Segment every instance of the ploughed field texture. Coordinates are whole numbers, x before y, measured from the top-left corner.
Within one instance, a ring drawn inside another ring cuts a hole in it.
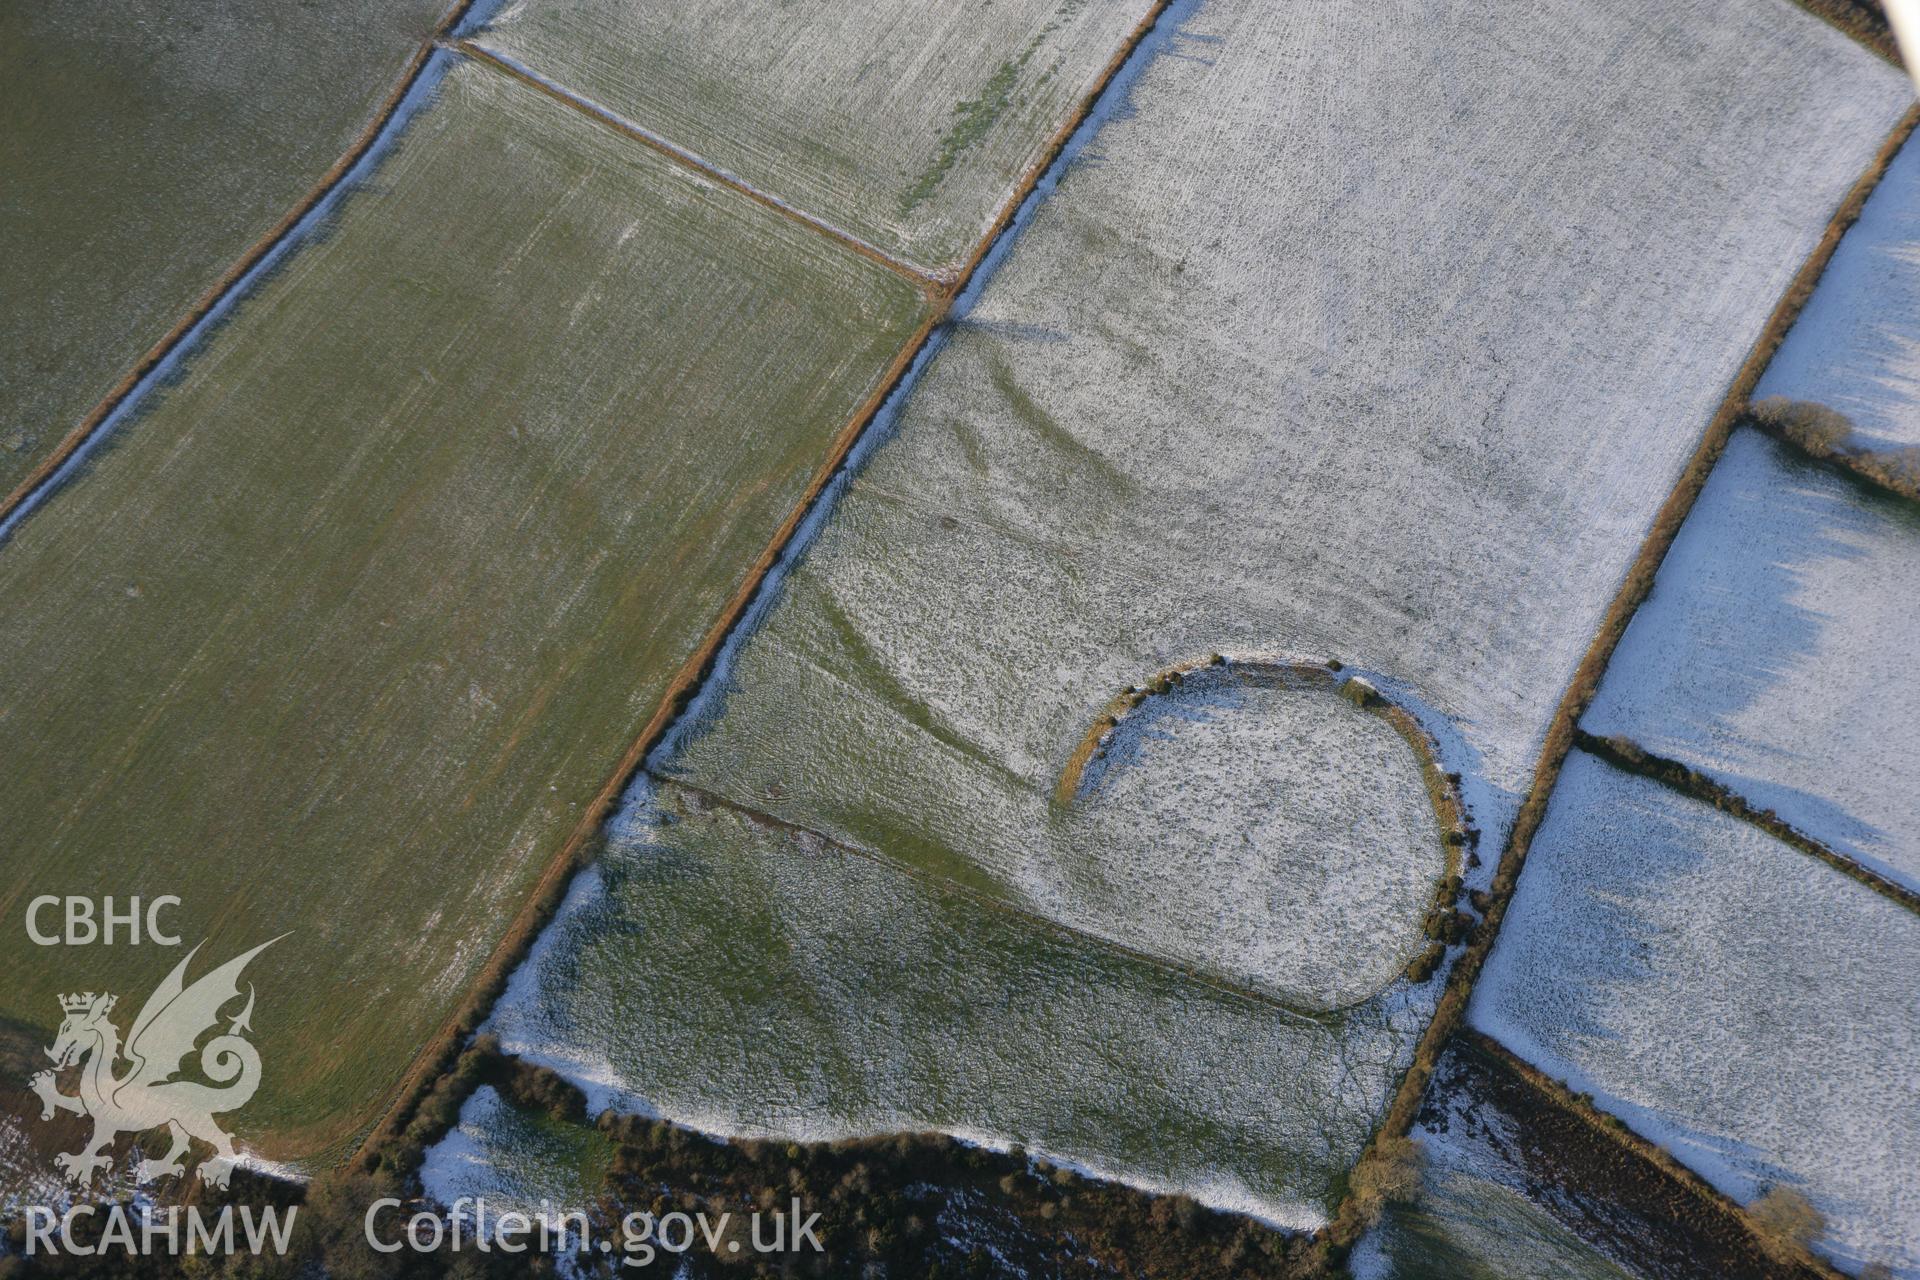
[[[1411,1198],[1391,1203],[1348,1261],[1355,1280],[1626,1280],[1669,1273],[1629,1269],[1568,1224],[1577,1222],[1587,1236],[1635,1251],[1638,1221],[1585,1198],[1570,1195],[1540,1164],[1551,1156],[1535,1143],[1526,1119],[1480,1088],[1486,1074],[1468,1065],[1457,1048],[1443,1057],[1411,1136],[1418,1142],[1422,1159],[1418,1189]]]
[[[1661,568],[1652,594],[1635,616],[1582,723],[1593,734],[1625,734],[1657,754],[1680,760],[1844,854],[1920,892],[1920,728],[1920,673],[1914,666],[1915,601],[1920,598],[1920,507],[1877,493],[1755,432],[1741,430],[1729,445]]]
[[[811,482],[811,477],[923,319],[921,295],[892,273],[476,63],[459,63],[377,171],[90,463],[90,471],[25,520],[0,550],[0,856],[10,1035],[51,1039],[59,991],[109,988],[136,1002],[178,957],[163,947],[76,949],[56,967],[25,940],[28,894],[180,895],[173,923],[214,962],[291,929],[249,972],[261,991],[253,1026],[273,1054],[261,1093],[235,1121],[241,1137],[276,1158],[310,1155],[338,1144],[376,1116],[414,1055],[459,1004],[478,968]]]
[[[604,1176],[613,1163],[614,1145],[596,1129],[516,1106],[490,1085],[482,1085],[463,1105],[457,1126],[432,1148],[420,1172],[425,1193],[439,1204],[452,1208],[463,1196],[485,1201],[490,1217],[511,1210],[552,1219],[564,1213],[589,1210],[600,1197]]]
[[[1902,1276],[1920,1275],[1920,1198],[1911,1176],[1920,1163],[1920,1117],[1910,1103],[1920,1085],[1920,918],[1872,890],[1710,806],[1576,752],[1569,759],[1469,1011],[1470,1021],[1549,1073],[1584,1092],[1743,1203],[1778,1184],[1802,1192],[1826,1215],[1829,1228],[1816,1247],[1851,1270],[1880,1261]]]
[[[335,0],[323,5],[241,3],[236,0],[134,0],[110,7],[19,2],[0,6],[0,303],[0,498],[11,492],[219,279],[317,183],[372,119],[439,15],[447,0]]]
[[[717,0],[657,4],[628,0],[512,0],[486,19],[475,40],[652,131],[758,188],[925,270],[958,268],[982,236],[1153,7],[1149,0],[964,0],[934,5],[908,0],[788,0],[780,5]]]
[[[1856,443],[1871,446],[1920,446],[1920,148],[1908,143],[1894,159],[1840,245],[1756,390],[1756,397],[1780,396],[1823,403],[1849,417],[1857,430]]]
[[[783,827],[764,825],[668,783],[634,797],[596,866],[584,875],[495,1012],[491,1027],[507,1050],[561,1070],[589,1090],[589,1106],[656,1115],[712,1133],[816,1140],[929,1129],[1024,1146],[1139,1185],[1182,1189],[1212,1203],[1303,1227],[1324,1221],[1335,1202],[1329,1187],[1356,1158],[1426,1014],[1396,993],[1313,1018],[1023,915],[937,878],[916,875]],[[538,1154],[533,1142],[515,1144],[507,1162],[517,1169]]]
[[[1823,23],[1772,1],[1724,6],[1545,6],[1520,13],[1435,4],[1419,24],[1379,7],[1312,4],[1185,9],[1115,111],[1043,203],[900,411],[897,433],[861,471],[665,771],[738,804],[966,884],[1133,947],[1323,1008],[1366,997],[1405,964],[1444,861],[1436,841],[1402,837],[1416,773],[1344,730],[1305,726],[1282,698],[1208,708],[1204,725],[1172,721],[1106,786],[1062,805],[1054,793],[1070,756],[1116,694],[1179,662],[1291,654],[1344,659],[1420,709],[1497,848],[1553,708],[1653,516],[1775,300],[1903,102],[1904,81]],[[1739,197],[1760,155],[1776,168],[1769,201]]]

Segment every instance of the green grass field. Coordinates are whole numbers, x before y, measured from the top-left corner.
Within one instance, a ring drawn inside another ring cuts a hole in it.
[[[979,248],[983,234],[1013,199],[1024,174],[1044,160],[1049,144],[1153,7],[1149,0],[958,0],[936,5],[899,0],[786,0],[778,4],[742,4],[729,0],[680,0],[673,4],[636,4],[623,0],[535,0],[502,7],[476,39],[480,45],[505,54],[665,136],[758,188],[926,270],[956,270]]]
[[[334,1153],[378,1116],[420,1048],[443,1026],[543,872],[567,845],[638,735],[926,319],[928,301],[902,278],[731,192],[697,180],[640,145],[481,66],[459,62],[395,149],[325,231],[258,289],[68,488],[27,519],[0,553],[0,966],[11,974],[0,1007],[15,1052],[59,1022],[59,991],[112,989],[134,1008],[181,954],[159,946],[42,950],[26,940],[21,917],[33,894],[179,895],[178,929],[216,962],[290,929],[250,970],[266,1084],[235,1122],[239,1138],[274,1159]]]
[[[449,0],[331,0],[325,4],[210,4],[195,0],[129,0],[110,6],[23,4],[0,6],[0,189],[0,263],[5,263],[0,312],[0,499],[15,489],[140,359],[330,168],[374,117]]]

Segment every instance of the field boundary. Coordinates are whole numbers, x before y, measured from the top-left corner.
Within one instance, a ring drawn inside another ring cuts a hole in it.
[[[1905,68],[1889,24],[1879,5],[1871,0],[1792,0],[1795,4],[1844,34],[1862,46],[1896,67]]]
[[[1740,794],[1705,773],[1675,759],[1657,755],[1623,734],[1601,737],[1576,728],[1575,746],[1618,770],[1646,778],[1695,801],[1713,806],[1800,852],[1821,860],[1844,874],[1908,910],[1920,915],[1920,895],[1792,826],[1772,810],[1756,808]]]
[[[1911,503],[1920,503],[1920,466],[1906,462],[1906,455],[1920,456],[1920,449],[1913,447],[1880,450],[1840,444],[1829,444],[1810,437],[1808,433],[1771,422],[1757,413],[1749,412],[1740,423],[1794,450],[1798,455],[1823,466],[1876,496]]]
[[[1544,1105],[1587,1127],[1602,1141],[1610,1142],[1675,1189],[1742,1232],[1752,1241],[1754,1260],[1764,1263],[1766,1277],[1818,1277],[1822,1280],[1841,1280],[1838,1271],[1812,1255],[1798,1265],[1784,1264],[1768,1256],[1745,1208],[1679,1161],[1669,1151],[1594,1104],[1588,1095],[1576,1093],[1561,1081],[1539,1069],[1490,1036],[1472,1028],[1463,1028],[1459,1036],[1464,1050],[1477,1055],[1493,1069],[1506,1072],[1532,1092]]]
[[[638,773],[647,754],[665,734],[710,675],[726,641],[745,620],[764,583],[802,525],[827,494],[885,401],[896,391],[971,280],[1013,224],[1016,214],[1065,151],[1066,146],[1175,0],[1157,0],[1051,142],[1047,156],[1028,170],[962,272],[931,298],[933,304],[918,331],[906,342],[876,389],[836,437],[810,485],[674,680],[654,713],[614,769],[601,792],[548,865],[486,963],[467,987],[468,994],[439,1034],[427,1042],[396,1085],[391,1100],[348,1160],[376,1164],[383,1148],[405,1131],[410,1115],[458,1055],[460,1040],[479,1026],[537,936],[559,906],[582,852],[599,833],[622,791]]]
[[[1863,173],[1850,188],[1753,343],[1670,494],[1659,509],[1587,651],[1576,668],[1549,725],[1529,788],[1516,815],[1486,896],[1484,916],[1450,974],[1440,1001],[1401,1084],[1358,1163],[1388,1159],[1382,1145],[1406,1136],[1417,1119],[1420,1102],[1449,1038],[1463,1026],[1468,999],[1497,937],[1533,839],[1545,817],[1548,801],[1574,742],[1578,721],[1597,691],[1599,682],[1633,615],[1651,592],[1654,577],[1746,408],[1752,392],[1827,267],[1843,235],[1850,228],[1899,149],[1920,122],[1920,103],[1902,114]],[[1357,1196],[1347,1194],[1327,1230],[1336,1245],[1351,1246],[1368,1225]]]
[[[913,282],[929,297],[941,292],[947,282],[936,275],[891,254],[855,234],[759,188],[595,100],[545,76],[513,58],[470,39],[460,39],[443,46],[501,74],[630,139],[781,216],[819,234]]]
[[[179,320],[150,347],[94,407],[0,503],[0,529],[55,481],[61,469],[207,317],[213,314],[262,262],[266,261],[363,160],[387,130],[400,106],[415,88],[440,42],[459,24],[475,0],[454,0],[415,50],[394,87],[361,133],[307,193],[214,282]]]
[[[687,794],[712,809],[727,812],[757,827],[816,842],[847,856],[868,861],[923,884],[961,896],[971,904],[1008,917],[1048,933],[1154,967],[1232,997],[1282,1013],[1301,1022],[1324,1028],[1346,1010],[1376,999],[1378,991],[1349,1004],[1322,1011],[1304,1010],[1256,987],[1208,973],[1032,911],[934,871],[930,871],[740,803],[696,785],[648,772],[647,776],[657,784]]]
[[[1037,159],[1023,172],[1010,199],[1004,201],[999,212],[953,277],[950,289],[956,298],[999,242],[1025,202],[1066,149],[1075,133],[1085,124],[1127,62],[1131,60],[1144,41],[1178,0],[1154,0],[1147,13],[1125,38],[1094,81],[1078,107],[1048,140]]]
[[[862,404],[830,444],[827,458],[816,470],[801,501],[790,512],[697,647],[668,684],[659,704],[535,883],[513,921],[467,989],[468,994],[442,1032],[427,1044],[398,1085],[397,1095],[359,1148],[363,1158],[387,1136],[399,1134],[414,1106],[456,1057],[460,1040],[477,1028],[538,934],[557,909],[573,872],[584,864],[582,855],[617,807],[618,798],[638,772],[649,749],[664,734],[702,683],[721,645],[746,611],[760,584],[813,505],[827,487],[849,450],[902,378],[943,315],[931,308]]]

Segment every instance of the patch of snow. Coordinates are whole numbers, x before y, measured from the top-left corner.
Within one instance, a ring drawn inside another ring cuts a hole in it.
[[[1900,151],[1838,247],[1817,286],[1756,389],[1755,398],[1777,395],[1820,402],[1850,417],[1866,443],[1920,445],[1920,147],[1910,140]]]
[[[1920,599],[1920,514],[1907,503],[1879,496],[1755,432],[1742,430],[1730,443],[1661,567],[1652,594],[1635,615],[1582,725],[1596,735],[1625,734],[1653,752],[1691,765],[1828,846],[1920,891],[1920,793],[1913,761],[1920,756],[1920,668],[1914,649],[1915,601]]]
[[[1877,893],[1728,815],[1576,751],[1569,759],[1468,1012],[1470,1022],[1659,1143],[1726,1193],[1746,1203],[1774,1184],[1802,1191],[1828,1218],[1821,1250],[1852,1271],[1879,1260],[1904,1277],[1920,1276],[1920,1193],[1911,1177],[1920,1161],[1920,1002],[1920,919]]]

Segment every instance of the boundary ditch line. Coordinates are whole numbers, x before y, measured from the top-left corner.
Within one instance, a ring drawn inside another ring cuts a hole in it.
[[[362,132],[311,188],[200,296],[184,315],[144,353],[124,375],[0,503],[0,528],[54,481],[65,463],[93,437],[151,374],[296,230],[303,220],[342,183],[379,140],[419,80],[441,40],[460,23],[476,0],[455,0],[412,54],[397,82]]]
[[[444,43],[444,47],[503,75],[585,117],[643,145],[672,162],[742,196],[788,220],[828,238],[916,284],[930,298],[945,292],[946,280],[893,255],[857,235],[761,189],[593,99],[548,78],[515,59],[467,38]]]
[[[347,1159],[371,1166],[391,1141],[403,1133],[414,1110],[458,1056],[461,1041],[479,1026],[540,932],[559,907],[572,876],[645,759],[709,677],[725,643],[746,617],[763,583],[809,515],[822,500],[884,403],[897,389],[983,263],[1014,224],[1016,214],[1060,158],[1073,135],[1086,122],[1121,71],[1176,0],[1156,0],[1050,141],[1048,152],[1025,173],[962,271],[934,296],[926,320],[904,346],[876,388],[833,442],[809,487],[670,685],[656,710],[616,766],[596,799],[552,858],[486,962],[466,987],[467,995],[438,1035],[427,1041],[392,1089],[389,1101]]]
[[[1759,809],[1734,790],[1681,761],[1654,754],[1624,735],[1601,737],[1576,728],[1575,745],[1614,768],[1653,781],[1692,800],[1709,805],[1736,818],[1800,852],[1819,859],[1868,888],[1915,913],[1920,914],[1919,894],[1792,826],[1770,809]]]
[[[1824,272],[1845,232],[1852,226],[1895,155],[1920,121],[1920,103],[1904,112],[1830,218],[1827,227],[1771,312],[1667,499],[1659,509],[1584,657],[1575,669],[1547,731],[1530,786],[1516,814],[1490,884],[1482,920],[1448,976],[1447,985],[1403,1079],[1359,1161],[1387,1159],[1382,1144],[1406,1136],[1416,1120],[1422,1098],[1448,1040],[1462,1027],[1472,990],[1494,944],[1528,852],[1577,731],[1577,725],[1634,613],[1651,592],[1654,576],[1746,409],[1749,397]],[[1336,1246],[1350,1247],[1366,1229],[1361,1203],[1349,1192],[1326,1230]]]

